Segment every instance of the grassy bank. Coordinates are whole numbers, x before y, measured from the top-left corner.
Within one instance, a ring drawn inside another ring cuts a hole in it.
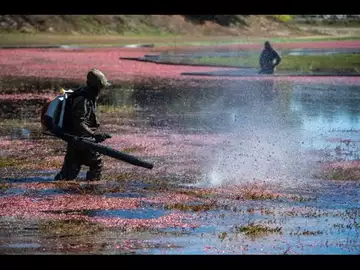
[[[358,40],[360,37],[333,37],[323,36],[293,37],[289,38],[277,37],[268,38],[262,37],[250,37],[234,38],[234,36],[188,36],[168,34],[164,35],[148,35],[144,34],[140,35],[131,34],[119,35],[82,35],[40,34],[8,33],[2,33],[0,36],[0,46],[30,46],[73,45],[79,45],[96,47],[99,46],[120,46],[128,44],[153,44],[156,46],[178,46],[183,45],[198,46],[202,46],[222,44],[260,43],[262,43],[265,39],[274,42],[326,41],[339,40]]]
[[[360,73],[360,55],[356,54],[338,54],[336,55],[312,55],[298,56],[286,55],[282,57],[282,62],[277,68],[278,71],[298,71],[307,72],[336,70],[353,71]],[[208,65],[212,64],[219,65],[227,65],[231,67],[250,67],[259,68],[259,55],[255,54],[248,54],[250,55],[227,58],[223,57],[206,57],[195,59],[189,59],[183,60],[183,62],[195,64],[201,64]]]
[[[208,40],[205,38],[202,40],[187,40],[186,37],[176,37],[177,41],[176,44],[173,40],[173,43],[155,43],[156,46],[166,46],[170,45],[175,46],[183,45],[190,46],[207,46],[216,45],[237,44],[260,43],[262,44],[265,40],[267,40],[273,43],[285,43],[300,42],[333,41],[359,40],[360,40],[360,36],[333,37],[325,36],[309,36],[307,37],[248,37],[244,38],[224,37],[220,38],[214,37]]]

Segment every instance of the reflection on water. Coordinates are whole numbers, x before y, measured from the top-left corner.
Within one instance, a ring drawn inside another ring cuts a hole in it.
[[[276,106],[275,101],[283,95],[273,88],[273,82],[269,81],[250,83],[252,82],[240,83],[230,89],[218,88],[220,89],[172,89],[168,91],[154,91],[150,89],[143,88],[133,89],[119,89],[110,93],[108,97],[103,97],[102,102],[110,104],[118,104],[119,106],[130,105],[138,108],[137,115],[138,119],[147,119],[147,123],[152,126],[162,128],[180,129],[185,132],[197,130],[201,131],[204,127],[208,131],[216,131],[233,129],[232,127],[241,125],[241,119],[246,118],[249,109],[254,112],[258,109],[267,107],[271,110],[268,104],[272,103]]]
[[[305,145],[312,148],[319,149],[325,149],[338,147],[341,141],[349,141],[347,146],[353,148],[354,151],[359,150],[359,139],[360,123],[359,119],[360,111],[359,103],[360,99],[359,87],[321,85],[319,86],[298,86],[294,87],[291,109],[302,117],[302,132],[305,138]],[[356,159],[358,155],[353,155],[350,159]]]
[[[29,138],[30,136],[31,131],[27,129],[23,128],[14,128],[11,130],[10,137],[13,139],[20,139]]]

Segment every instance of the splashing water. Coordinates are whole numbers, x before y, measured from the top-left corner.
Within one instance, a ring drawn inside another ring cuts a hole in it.
[[[315,157],[306,152],[303,146],[304,137],[301,128],[302,124],[300,118],[285,105],[289,101],[281,97],[278,92],[271,98],[263,98],[257,93],[253,91],[249,96],[245,97],[245,105],[233,109],[233,113],[229,121],[233,121],[228,127],[226,131],[226,140],[221,144],[216,146],[208,155],[207,164],[203,166],[203,178],[198,185],[213,186],[217,186],[229,184],[242,184],[252,182],[262,181],[292,185],[299,184],[306,178],[311,177],[312,171],[315,163]],[[226,107],[219,107],[220,112],[226,110]]]

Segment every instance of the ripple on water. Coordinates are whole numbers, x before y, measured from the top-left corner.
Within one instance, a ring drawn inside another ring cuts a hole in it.
[[[106,194],[107,197],[124,198],[143,198],[146,196],[138,193],[126,192],[117,192],[119,193],[114,193]]]
[[[97,217],[116,218],[137,219],[155,219],[160,217],[171,213],[171,211],[161,210],[163,209],[156,209],[148,208],[146,209],[128,209],[130,210],[124,209],[98,210],[91,210],[87,212],[87,216],[92,217]]]
[[[3,245],[0,247],[13,248],[17,248],[21,249],[22,248],[37,248],[41,247],[41,245],[37,243],[10,243],[12,244]]]
[[[10,183],[27,183],[42,182],[40,183],[47,182],[52,182],[54,180],[53,177],[44,177],[36,176],[38,177],[34,177],[16,178],[5,178],[4,180]]]

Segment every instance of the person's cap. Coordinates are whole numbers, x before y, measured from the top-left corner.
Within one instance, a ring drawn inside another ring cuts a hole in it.
[[[108,81],[104,73],[97,69],[94,68],[90,70],[87,75],[87,83],[89,86],[93,86],[97,87],[99,84],[103,87],[106,87],[112,85],[110,81]]]

